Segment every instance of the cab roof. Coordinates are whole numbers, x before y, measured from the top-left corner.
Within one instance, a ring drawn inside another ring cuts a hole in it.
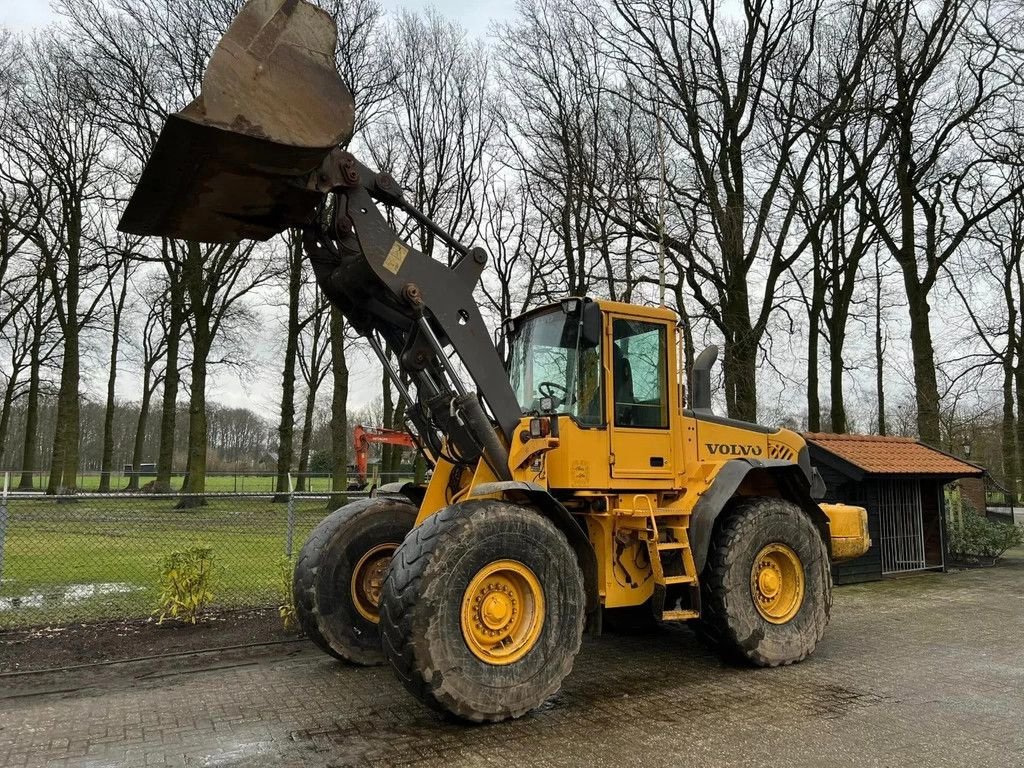
[[[672,308],[632,304],[588,297],[582,297],[582,301],[596,303],[603,313],[623,314],[653,320],[674,322],[678,321],[678,315]],[[517,316],[510,318],[506,321],[516,325],[526,319],[538,314],[560,308],[563,302],[559,301],[533,308]],[[567,297],[561,301],[581,298],[579,297]]]

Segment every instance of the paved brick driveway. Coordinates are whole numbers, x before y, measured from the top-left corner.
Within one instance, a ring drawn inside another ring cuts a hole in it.
[[[342,666],[302,645],[156,663],[125,664],[47,678],[0,680],[0,765],[340,766],[387,765],[502,766],[723,766],[1024,766],[1024,561],[1023,557],[997,569],[938,575],[838,589],[830,632],[812,660],[784,670],[730,669],[702,651],[686,629],[672,629],[647,638],[608,636],[588,641],[564,690],[546,709],[514,723],[469,728],[441,721],[412,701],[385,669],[363,670]]]

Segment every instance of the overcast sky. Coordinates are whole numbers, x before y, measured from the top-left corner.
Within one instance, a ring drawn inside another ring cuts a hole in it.
[[[424,0],[411,0],[404,2],[397,0],[382,0],[383,7],[390,9],[407,8],[420,10],[432,5],[449,18],[457,20],[473,33],[481,35],[485,33],[491,20],[505,18],[511,15],[514,5],[514,0],[487,0],[487,2],[468,2],[464,0],[439,0],[431,3]],[[0,23],[17,30],[25,30],[44,25],[54,17],[49,4],[49,0],[0,0]]]

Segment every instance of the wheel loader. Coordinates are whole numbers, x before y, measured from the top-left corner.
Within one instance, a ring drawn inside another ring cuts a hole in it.
[[[799,434],[718,416],[711,409],[710,370],[717,352],[709,348],[693,361],[691,381],[684,387],[677,314],[669,309],[573,296],[504,321],[508,364],[493,342],[473,294],[488,261],[485,249],[463,245],[408,202],[394,179],[365,165],[345,148],[352,137],[355,104],[335,65],[336,27],[330,16],[304,0],[248,0],[212,54],[198,99],[167,119],[119,225],[126,232],[207,242],[267,239],[289,228],[301,229],[304,249],[321,290],[365,339],[408,404],[408,419],[434,469],[426,487],[402,486],[347,504],[324,519],[309,536],[295,567],[294,596],[303,630],[325,653],[357,665],[389,663],[406,689],[428,706],[474,722],[520,717],[553,696],[569,673],[586,628],[596,633],[607,622],[687,622],[723,656],[758,666],[786,665],[807,658],[823,635],[832,605],[830,561],[861,555],[870,545],[863,508],[818,503],[822,486]],[[389,225],[390,208],[429,232],[455,255],[451,267],[420,252]]]

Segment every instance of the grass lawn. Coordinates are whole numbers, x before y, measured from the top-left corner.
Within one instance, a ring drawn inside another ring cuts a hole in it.
[[[216,564],[215,603],[224,607],[267,605],[282,601],[286,587],[282,569],[288,526],[287,504],[274,504],[268,499],[210,498],[206,507],[188,511],[174,510],[174,498],[131,497],[56,502],[50,499],[11,499],[0,595],[0,628],[110,618],[145,617],[155,608],[162,561],[170,551],[196,545],[212,547]],[[309,532],[328,513],[323,499],[297,500],[292,551],[297,554]]]

